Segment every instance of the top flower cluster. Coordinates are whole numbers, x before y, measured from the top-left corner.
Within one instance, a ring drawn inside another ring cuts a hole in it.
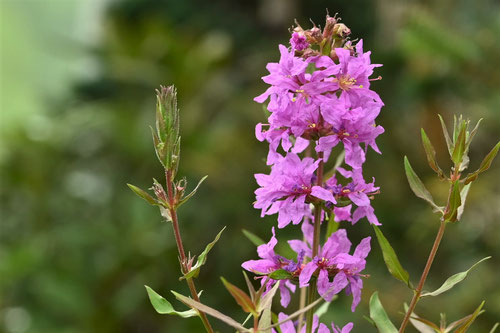
[[[270,87],[261,95],[255,98],[256,102],[263,103],[269,100],[267,107],[270,113],[268,123],[256,125],[256,137],[261,141],[267,141],[270,147],[266,162],[273,167],[270,175],[256,174],[257,183],[262,187],[256,191],[257,199],[254,207],[262,209],[262,215],[279,214],[279,228],[291,223],[298,224],[309,211],[309,204],[323,200],[330,205],[335,205],[340,197],[357,204],[358,208],[351,216],[351,205],[335,206],[337,219],[355,222],[366,215],[371,223],[378,224],[367,196],[379,190],[371,183],[367,185],[362,176],[362,168],[368,146],[380,153],[374,140],[385,130],[374,123],[383,105],[379,95],[370,89],[370,78],[375,68],[382,65],[371,64],[369,51],[364,53],[362,39],[354,45],[343,37],[351,32],[344,25],[329,21],[336,19],[329,17],[322,32],[316,27],[305,31],[299,26],[295,30],[290,41],[291,47],[279,46],[281,56],[278,63],[269,63],[266,67],[270,74],[262,78]],[[334,176],[323,184],[314,184],[317,178],[314,174],[320,162],[327,162],[333,148],[341,143],[345,151],[345,163],[353,169],[342,173],[353,181],[342,186]],[[303,152],[312,142],[318,159],[308,157],[301,159],[296,155]],[[339,47],[335,47],[337,39]]]

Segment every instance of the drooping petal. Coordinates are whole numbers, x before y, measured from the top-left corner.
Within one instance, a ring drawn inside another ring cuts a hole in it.
[[[370,244],[371,237],[367,237],[363,239],[362,240],[356,248],[354,253],[354,257],[359,257],[357,258],[365,259],[369,253],[371,249]]]
[[[311,190],[311,195],[317,198],[324,200],[328,202],[336,203],[336,201],[334,197],[333,196],[332,192],[331,192],[327,190],[322,187],[318,186],[313,186]]]

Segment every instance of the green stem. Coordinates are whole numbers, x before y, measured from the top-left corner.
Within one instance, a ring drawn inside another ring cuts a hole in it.
[[[446,222],[442,221],[437,234],[426,264],[418,285],[414,293],[414,295],[399,330],[399,333],[403,333],[404,332],[409,321],[411,315],[419,299],[420,299],[423,287],[433,262],[445,230]]]
[[[181,266],[182,273],[185,274],[188,272],[187,264],[187,260],[184,249],[180,232],[178,220],[176,211],[174,207],[175,207],[174,197],[172,183],[172,173],[169,169],[166,172],[166,178],[168,197],[169,202],[170,206],[169,210],[172,220],[172,224],[175,238],[179,254]],[[192,298],[199,303],[200,301],[194,282],[191,278],[187,278],[186,281],[190,290]],[[211,326],[205,313],[201,311],[197,310],[199,314],[204,326],[206,331],[210,333],[214,332]]]
[[[314,223],[314,229],[312,249],[312,260],[318,253],[319,242],[320,236],[320,230],[321,222],[322,208],[320,204],[315,206]],[[310,282],[308,289],[307,306],[315,301],[316,295],[317,283],[315,278],[314,280]],[[318,157],[320,161],[317,171],[317,186],[322,186],[323,180],[323,171],[324,167],[323,158],[323,152],[318,153]],[[312,328],[314,312],[314,308],[311,308],[306,315],[306,333],[312,333]]]

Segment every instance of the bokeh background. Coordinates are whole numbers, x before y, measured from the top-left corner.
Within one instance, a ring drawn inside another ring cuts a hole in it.
[[[365,175],[374,176],[382,191],[373,204],[385,231],[416,284],[438,226],[437,217],[408,188],[401,162],[406,154],[437,200],[444,200],[446,189],[427,166],[420,142],[420,127],[424,127],[436,147],[442,168],[450,167],[437,116],[438,112],[450,123],[453,114],[462,114],[474,121],[485,118],[470,152],[473,169],[497,141],[500,130],[500,4],[492,0],[460,1],[445,0],[435,1],[362,0],[344,1],[271,0],[251,1],[219,0],[210,1],[1,0],[0,4],[1,52],[1,89],[0,150],[1,182],[0,277],[0,332],[41,332],[202,332],[200,320],[157,315],[149,303],[143,285],[147,284],[168,298],[178,309],[184,309],[168,291],[172,289],[189,293],[179,278],[176,249],[170,225],[162,223],[158,211],[133,195],[125,183],[149,188],[152,177],[161,178],[162,170],[154,155],[148,126],[154,122],[155,90],[161,83],[177,85],[182,118],[182,157],[180,171],[194,187],[199,177],[210,175],[196,196],[179,211],[186,248],[197,255],[223,226],[228,226],[204,267],[197,282],[204,302],[242,321],[244,316],[220,283],[219,275],[244,288],[240,262],[256,257],[255,247],[240,232],[243,227],[268,240],[274,217],[259,219],[259,212],[253,209],[254,173],[267,172],[264,160],[268,148],[254,138],[254,125],[265,119],[260,106],[251,100],[267,88],[259,78],[266,74],[265,63],[279,59],[277,44],[288,42],[288,31],[295,17],[306,28],[310,19],[322,25],[326,11],[338,12],[353,32],[353,38],[363,38],[374,62],[385,64],[376,71],[384,80],[372,84],[386,104],[378,121],[387,131],[378,141],[384,155],[369,152]],[[500,166],[498,161],[473,184],[462,221],[448,228],[426,287],[437,288],[446,278],[490,254],[494,258],[478,266],[462,284],[437,298],[421,300],[417,313],[438,323],[441,311],[452,321],[471,313],[485,299],[485,308],[471,332],[488,332],[500,316],[499,264]],[[368,314],[367,302],[371,293],[377,289],[393,321],[400,324],[403,300],[409,302],[412,293],[387,273],[377,244],[372,243],[362,303],[354,315],[348,310],[352,297],[341,296],[324,318],[342,324],[355,320],[355,332],[375,331],[361,316]],[[348,229],[355,242],[374,232],[365,220]],[[298,237],[297,226],[278,232],[284,239]],[[216,328],[225,333],[230,329],[212,320]],[[284,255],[291,253],[285,242],[279,249]]]

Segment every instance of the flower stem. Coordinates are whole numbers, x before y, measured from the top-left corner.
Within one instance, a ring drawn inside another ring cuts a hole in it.
[[[172,173],[170,170],[166,170],[166,182],[169,202],[170,206],[169,210],[172,220],[172,224],[179,255],[182,273],[185,274],[188,272],[187,261],[183,245],[178,222],[177,214],[175,208],[174,196],[173,192],[172,181]],[[190,290],[192,298],[196,301],[200,302],[196,288],[194,282],[191,278],[186,278],[186,281]],[[198,310],[200,317],[207,332],[212,333],[214,332],[211,326],[205,313]]]
[[[427,277],[436,254],[444,233],[446,225],[446,222],[442,221],[437,234],[426,264],[418,285],[415,291],[407,312],[406,313],[398,333],[402,333],[404,332],[409,321],[411,315],[417,303],[421,296],[422,290]]]
[[[312,259],[318,254],[318,250],[320,237],[320,230],[321,222],[322,208],[320,204],[315,206],[314,217],[314,231],[312,249]],[[317,171],[317,185],[322,187],[323,179],[323,171],[324,167],[323,158],[323,152],[318,153],[318,157],[320,161]],[[307,304],[311,304],[315,301],[317,282],[315,278],[309,285],[308,290]],[[311,308],[306,315],[306,333],[312,333],[312,328],[314,312],[314,308]]]

